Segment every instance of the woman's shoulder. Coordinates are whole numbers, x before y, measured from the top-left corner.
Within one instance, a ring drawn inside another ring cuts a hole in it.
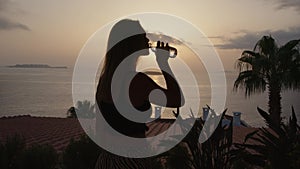
[[[146,74],[142,72],[138,72],[132,80],[130,84],[131,89],[138,90],[141,92],[146,93],[144,92],[150,91],[156,88],[159,88],[159,86],[157,86],[157,84],[153,81],[151,77],[150,77]]]
[[[135,78],[149,79],[151,79],[148,75],[142,72],[137,72],[135,76]]]
[[[142,72],[137,72],[133,79],[132,78],[131,84],[135,82],[136,83],[142,85],[142,84],[147,85],[153,85],[154,82],[151,77],[150,77],[146,74]]]

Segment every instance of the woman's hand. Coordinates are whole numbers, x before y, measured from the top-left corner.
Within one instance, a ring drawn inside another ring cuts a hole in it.
[[[170,56],[170,48],[168,43],[164,44],[164,42],[162,42],[158,41],[156,46],[156,50],[155,54],[156,56],[156,60],[158,63],[159,64],[163,64],[167,63],[167,62],[170,57],[169,54]]]

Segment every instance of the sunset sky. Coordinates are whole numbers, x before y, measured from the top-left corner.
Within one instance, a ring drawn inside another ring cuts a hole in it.
[[[160,12],[177,16],[183,18],[196,26],[206,34],[214,44],[224,64],[226,70],[234,69],[234,61],[240,56],[242,49],[252,49],[256,41],[262,36],[271,34],[277,40],[279,44],[283,44],[288,40],[300,38],[300,1],[296,0],[254,0],[250,1],[246,0],[207,1],[191,0],[186,1],[180,0],[149,1],[135,0],[109,0],[109,1],[97,0],[0,0],[0,55],[1,61],[0,66],[21,63],[43,63],[53,65],[61,65],[74,66],[78,53],[90,36],[102,26],[118,18],[136,13],[147,12]]]

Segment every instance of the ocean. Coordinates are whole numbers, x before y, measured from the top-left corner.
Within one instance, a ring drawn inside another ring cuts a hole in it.
[[[72,98],[72,76],[73,70],[72,68],[64,69],[30,68],[16,68],[0,67],[0,117],[6,116],[25,115],[53,117],[67,117],[67,110],[73,105]],[[227,91],[226,108],[228,108],[227,114],[232,115],[232,112],[242,112],[242,119],[252,126],[262,126],[264,123],[262,119],[258,114],[256,110],[257,106],[267,111],[267,92],[260,94],[253,94],[250,98],[246,98],[243,91],[234,92],[232,87],[234,81],[237,76],[237,72],[231,71],[226,72],[227,84]],[[293,105],[297,114],[298,119],[300,119],[300,102],[297,100],[300,96],[300,91],[283,91],[282,98],[283,116],[288,118],[291,114],[291,106]],[[210,102],[210,96],[209,91],[210,87],[209,83],[203,83],[204,84],[198,85],[201,97],[200,107],[204,106]],[[151,77],[156,81],[161,81],[161,77],[155,75]],[[169,114],[165,114],[164,117],[172,116]]]

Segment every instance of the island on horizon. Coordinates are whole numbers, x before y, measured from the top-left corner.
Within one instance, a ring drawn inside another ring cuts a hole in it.
[[[63,69],[67,69],[67,66],[52,66],[45,64],[15,64],[17,65],[12,65],[7,67],[14,68],[56,68]]]

